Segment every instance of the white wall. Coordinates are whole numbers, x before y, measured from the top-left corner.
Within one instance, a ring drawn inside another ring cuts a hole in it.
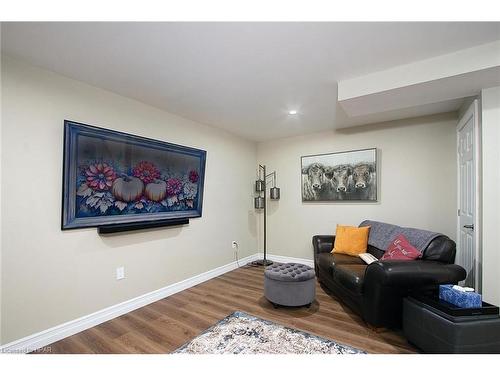
[[[281,200],[269,202],[268,231],[268,253],[312,259],[311,237],[315,234],[333,234],[337,224],[358,225],[363,219],[372,219],[441,232],[455,239],[456,235],[456,114],[452,113],[341,130],[325,132],[258,144],[258,161],[267,165],[268,171],[277,170],[277,184],[281,189]],[[372,203],[302,203],[301,198],[301,179],[300,156],[307,155],[367,148],[377,147],[379,151],[379,202]]]
[[[62,323],[228,263],[234,260],[231,240],[240,242],[240,258],[256,252],[256,233],[252,194],[256,156],[256,145],[223,131],[180,118],[144,104],[16,61],[5,57],[2,66],[2,191],[2,314],[2,344]],[[188,226],[101,237],[94,229],[60,231],[63,136],[63,119],[72,120],[207,150],[207,158],[203,218],[192,219]],[[125,266],[126,280],[115,281],[116,266]]]
[[[2,319],[2,281],[3,278],[2,273],[2,214],[3,216],[2,209],[2,159],[2,116],[0,115],[0,346],[2,342],[2,323],[1,325]],[[2,103],[2,86],[1,84],[2,74],[0,73],[0,104]],[[1,72],[2,65],[2,61],[0,58],[0,72]],[[0,41],[1,39],[1,28],[0,26]],[[1,104],[0,106],[0,113],[1,115]]]
[[[482,279],[483,295],[484,300],[500,306],[500,284],[498,276],[500,272],[500,188],[500,87],[486,89],[481,91],[482,121],[482,236],[482,269],[483,275]]]
[[[231,240],[240,241],[240,257],[255,253],[257,230],[260,237],[258,249],[262,249],[261,214],[256,223],[252,200],[256,161],[266,164],[269,171],[276,170],[282,197],[279,202],[269,201],[268,251],[273,254],[312,259],[311,236],[318,233],[333,233],[338,223],[355,225],[367,218],[438,231],[455,238],[456,202],[455,136],[456,114],[445,114],[326,132],[261,143],[257,146],[223,131],[183,119],[138,102],[19,62],[5,57],[2,66],[2,88],[1,189],[2,273],[2,343],[6,343],[225,264],[233,260]],[[189,226],[102,237],[98,236],[95,229],[60,232],[62,153],[63,119],[68,119],[208,150],[203,218],[191,220]],[[304,155],[364,148],[378,147],[380,180],[379,203],[301,203],[300,156]],[[114,280],[115,267],[125,265],[127,278],[118,282]]]

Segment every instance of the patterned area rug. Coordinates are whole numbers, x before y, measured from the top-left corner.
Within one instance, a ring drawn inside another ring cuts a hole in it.
[[[173,353],[202,354],[359,354],[366,353],[361,350],[345,345],[298,330],[286,327],[242,312],[236,311],[220,321],[195,338],[178,349]]]

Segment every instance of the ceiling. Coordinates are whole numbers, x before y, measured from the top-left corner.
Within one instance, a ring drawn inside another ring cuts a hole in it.
[[[371,122],[377,119],[377,115],[349,118],[337,102],[337,81],[343,80],[490,42],[500,38],[500,23],[442,23],[2,23],[2,53],[67,76],[155,106],[189,119],[222,128],[251,140],[260,141]],[[456,100],[452,102],[436,103],[422,112],[407,110],[408,114],[433,113],[456,110],[461,102]],[[293,118],[286,113],[293,108],[299,111]]]

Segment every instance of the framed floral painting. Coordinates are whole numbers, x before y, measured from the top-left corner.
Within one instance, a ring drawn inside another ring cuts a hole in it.
[[[206,155],[206,151],[87,125],[65,120],[64,125],[64,147],[62,229],[68,229],[169,219],[201,217],[202,213],[203,189]]]

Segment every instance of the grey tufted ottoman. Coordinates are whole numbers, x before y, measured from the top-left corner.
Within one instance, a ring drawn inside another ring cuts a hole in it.
[[[302,264],[294,263],[276,263],[265,268],[264,279],[264,293],[266,298],[276,307],[279,305],[288,306],[305,306],[309,307],[315,298],[315,271],[310,267]]]

